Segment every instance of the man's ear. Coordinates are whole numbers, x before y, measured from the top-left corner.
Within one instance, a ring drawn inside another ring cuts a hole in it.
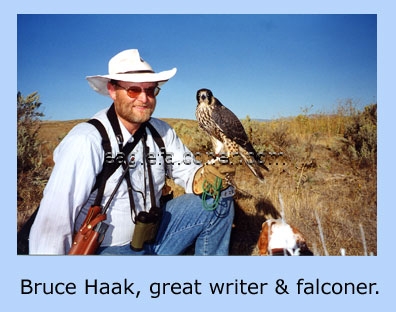
[[[114,85],[109,81],[107,84],[107,89],[110,96],[114,101],[116,97],[116,90]]]

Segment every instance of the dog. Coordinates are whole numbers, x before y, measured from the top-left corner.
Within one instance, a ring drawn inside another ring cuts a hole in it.
[[[282,256],[313,256],[313,254],[308,247],[305,239],[301,232],[281,219],[270,219],[262,223],[262,227],[256,248],[257,255]]]

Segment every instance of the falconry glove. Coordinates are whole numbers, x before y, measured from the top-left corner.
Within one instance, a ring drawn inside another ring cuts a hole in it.
[[[222,191],[228,188],[231,184],[230,182],[234,176],[236,170],[234,165],[217,163],[212,165],[205,165],[197,170],[194,176],[193,183],[193,194],[200,195],[205,192],[214,195],[218,192]]]

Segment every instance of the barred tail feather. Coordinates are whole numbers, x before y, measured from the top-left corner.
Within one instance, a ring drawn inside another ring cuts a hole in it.
[[[242,150],[240,154],[248,167],[251,171],[257,178],[259,181],[263,183],[264,181],[264,177],[261,171],[261,167],[259,162],[255,159],[253,155],[249,154],[246,150]],[[267,167],[263,165],[263,168],[267,170],[269,169]]]

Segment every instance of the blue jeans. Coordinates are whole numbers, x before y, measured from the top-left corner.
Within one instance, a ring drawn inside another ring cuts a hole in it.
[[[188,248],[193,245],[195,251],[195,255],[228,255],[232,224],[234,216],[234,203],[232,197],[226,198],[220,198],[217,208],[213,210],[205,209],[203,205],[202,197],[192,194],[185,194],[167,202],[164,207],[164,212],[157,236],[156,243],[151,245],[145,244],[143,251],[137,252],[133,251],[129,245],[104,247],[99,248],[98,254],[103,255],[175,255],[182,254]],[[213,202],[213,199],[210,198],[205,201],[209,207]]]

